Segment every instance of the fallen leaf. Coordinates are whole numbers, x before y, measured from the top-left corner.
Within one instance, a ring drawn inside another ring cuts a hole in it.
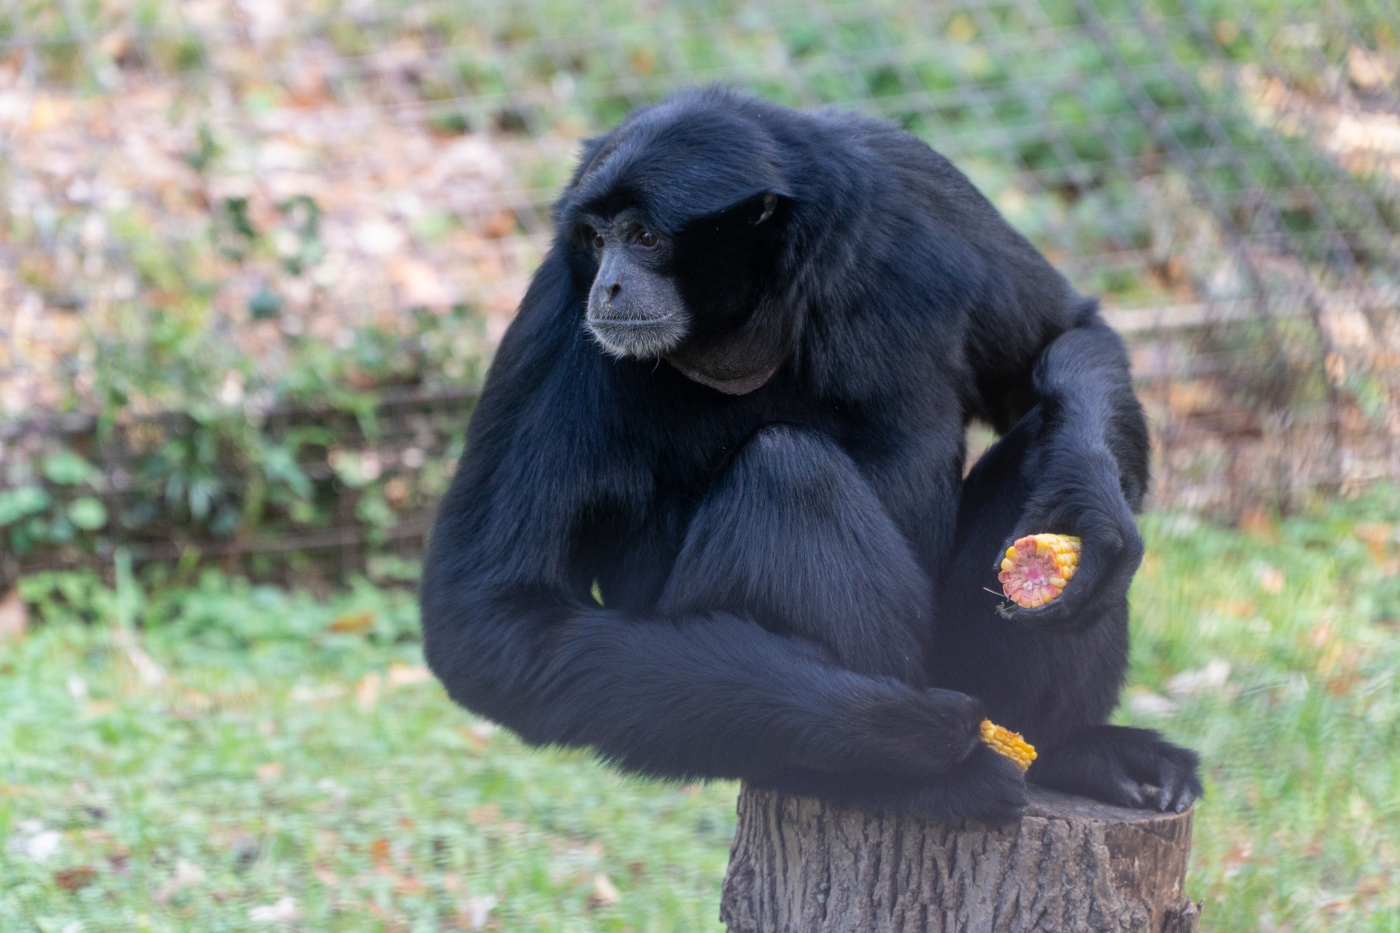
[[[599,872],[594,875],[594,889],[588,900],[589,906],[593,908],[612,906],[620,900],[621,894],[605,873]]]
[[[1228,599],[1215,601],[1211,606],[1216,613],[1236,618],[1249,618],[1257,612],[1257,606],[1252,602],[1240,599]]]
[[[1261,564],[1256,571],[1256,577],[1261,588],[1266,592],[1272,595],[1278,595],[1284,588],[1286,581],[1285,575],[1279,569],[1267,564]]]
[[[332,632],[347,634],[365,634],[373,627],[375,620],[373,612],[366,610],[342,614],[335,619],[327,629]]]
[[[383,680],[382,675],[377,672],[369,672],[361,680],[357,686],[356,695],[359,707],[363,711],[368,711],[376,705],[380,695],[381,685]]]
[[[1268,543],[1273,543],[1277,541],[1278,533],[1277,525],[1270,513],[1261,508],[1247,509],[1240,517],[1239,524],[1241,530]]]
[[[1328,644],[1332,639],[1333,634],[1330,620],[1324,619],[1310,631],[1307,640],[1313,647],[1322,647]]]
[[[1354,527],[1355,536],[1365,543],[1374,560],[1379,563],[1385,562],[1394,539],[1394,527],[1389,524],[1370,522],[1358,522]]]
[[[336,699],[346,694],[346,688],[342,685],[334,683],[328,683],[320,686],[313,686],[302,684],[293,687],[290,693],[290,698],[297,703],[318,703]]]
[[[1196,694],[1208,689],[1219,688],[1225,684],[1231,671],[1231,664],[1221,659],[1213,659],[1200,669],[1181,672],[1172,677],[1167,683],[1167,691],[1174,697],[1183,697]]]
[[[1145,690],[1135,690],[1129,694],[1127,705],[1130,711],[1139,715],[1152,716],[1169,716],[1176,712],[1177,706],[1173,701],[1162,695]]]
[[[27,606],[20,596],[17,589],[12,589],[0,602],[0,640],[9,639],[18,640],[24,637],[28,628],[28,617]]]
[[[389,840],[383,837],[378,837],[371,842],[369,848],[371,856],[376,862],[383,862],[389,860],[391,853],[391,846]]]
[[[172,875],[155,893],[152,898],[158,903],[165,904],[184,887],[203,881],[207,875],[201,866],[184,860],[179,860]]]
[[[515,213],[507,209],[498,211],[487,217],[482,226],[482,231],[490,238],[499,239],[514,233],[518,228],[518,221]]]
[[[258,779],[265,782],[271,782],[275,781],[281,777],[284,771],[284,765],[280,762],[275,761],[260,766],[254,770]]]
[[[486,924],[490,914],[498,904],[498,899],[493,895],[469,898],[460,906],[458,920],[459,924],[470,930],[482,929]]]
[[[447,308],[458,302],[459,298],[429,263],[414,259],[408,259],[391,265],[391,276],[399,287],[401,304],[408,308]]]
[[[272,904],[254,907],[249,912],[249,920],[257,922],[291,923],[301,918],[295,899],[289,896],[284,896]]]
[[[20,852],[38,863],[44,863],[58,851],[62,842],[62,836],[58,831],[38,829],[26,838],[22,838],[17,841],[16,846]]]
[[[118,708],[118,703],[109,700],[84,701],[82,710],[84,719],[93,719],[100,718],[115,712]]]
[[[96,878],[96,870],[87,864],[58,871],[54,875],[55,884],[60,888],[67,891],[74,892],[91,884]]]
[[[392,688],[422,684],[429,682],[434,678],[431,672],[426,666],[414,666],[398,663],[394,663],[389,666],[387,676],[387,687]]]
[[[421,895],[427,890],[425,885],[415,877],[410,875],[398,875],[392,885],[393,892],[398,895],[415,896]]]

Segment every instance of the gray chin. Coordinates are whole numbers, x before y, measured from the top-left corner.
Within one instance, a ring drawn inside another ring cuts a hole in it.
[[[687,327],[673,315],[653,321],[639,322],[624,322],[587,319],[586,326],[589,332],[606,353],[616,358],[657,359],[676,349],[686,337]]]

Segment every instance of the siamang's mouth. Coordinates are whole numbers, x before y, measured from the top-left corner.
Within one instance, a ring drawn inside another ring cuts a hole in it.
[[[609,355],[620,358],[653,359],[661,357],[677,348],[686,337],[688,328],[679,315],[669,315],[662,317],[625,319],[617,318],[587,318],[586,327],[594,338]]]

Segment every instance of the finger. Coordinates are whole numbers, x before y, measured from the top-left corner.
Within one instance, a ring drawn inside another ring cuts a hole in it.
[[[1196,796],[1189,787],[1182,787],[1179,793],[1172,803],[1171,810],[1176,813],[1182,813],[1194,803]]]
[[[1203,787],[1194,772],[1194,768],[1187,771],[1187,775],[1180,793],[1173,803],[1172,810],[1177,813],[1183,812],[1203,795]]]
[[[1134,809],[1143,809],[1146,803],[1141,785],[1127,774],[1125,770],[1115,763],[1109,766],[1105,778],[1103,799],[1107,802]]]
[[[1185,789],[1184,775],[1180,767],[1167,761],[1163,766],[1157,782],[1159,786],[1153,802],[1158,812],[1166,812],[1176,801]]]

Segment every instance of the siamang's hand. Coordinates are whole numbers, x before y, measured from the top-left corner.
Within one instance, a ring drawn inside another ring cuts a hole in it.
[[[1008,758],[979,743],[972,753],[953,770],[902,798],[891,801],[897,809],[924,818],[944,820],[973,819],[992,824],[1001,824],[1019,819],[1028,802],[1025,775],[1018,766]]]
[[[883,761],[893,774],[912,780],[923,781],[948,771],[967,759],[980,744],[980,723],[986,716],[983,704],[975,698],[958,692],[940,689],[910,690],[902,686],[886,694],[862,698],[839,725],[848,738],[848,746],[865,759],[851,761],[853,767],[868,766],[873,761]]]
[[[1121,605],[1143,556],[1143,545],[1121,485],[1118,463],[1107,449],[1099,445],[1077,445],[1062,436],[1051,439],[1040,454],[1026,457],[1023,480],[1031,489],[1015,529],[994,557],[997,571],[1007,550],[1018,538],[1039,533],[1074,535],[1083,540],[1078,571],[1059,596],[1038,608],[1002,607],[1002,616],[1036,630],[1072,633],[1089,628],[1108,610]]]
[[[835,772],[793,768],[750,780],[753,785],[797,796],[822,798],[842,807],[878,813],[902,813],[925,819],[951,820],[974,819],[988,823],[1001,823],[1018,819],[1028,803],[1026,777],[1017,764],[981,743],[975,743],[966,758],[942,774],[920,780],[892,774],[862,770]]]

